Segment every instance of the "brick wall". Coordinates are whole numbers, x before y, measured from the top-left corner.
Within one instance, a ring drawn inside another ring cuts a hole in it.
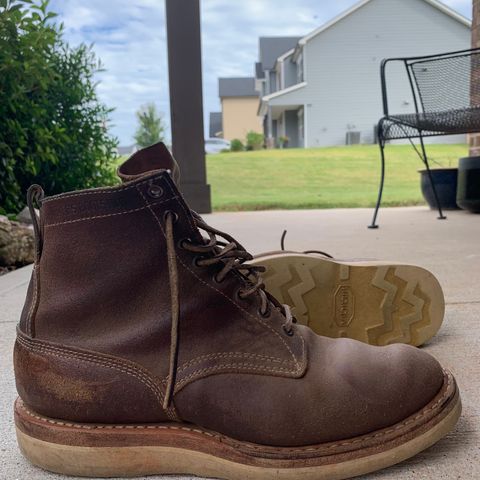
[[[473,0],[472,28],[472,48],[480,47],[480,0]],[[480,155],[480,133],[469,135],[470,151],[470,156]]]

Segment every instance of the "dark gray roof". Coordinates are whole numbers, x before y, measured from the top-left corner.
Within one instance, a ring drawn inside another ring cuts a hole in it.
[[[255,79],[252,77],[238,77],[234,78],[219,78],[219,98],[230,97],[258,96],[258,93],[255,89]]]
[[[259,60],[262,64],[263,70],[271,70],[273,67],[278,57],[296,46],[301,37],[260,37],[259,42]]]
[[[209,117],[209,137],[212,138],[216,137],[218,133],[222,131],[223,130],[222,123],[222,113],[220,112],[210,112]]]

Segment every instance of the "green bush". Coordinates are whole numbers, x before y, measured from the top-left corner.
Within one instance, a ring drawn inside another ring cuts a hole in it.
[[[253,131],[249,131],[247,134],[246,139],[247,149],[250,150],[259,150],[263,148],[264,144],[264,136],[262,133],[258,133]]]
[[[243,151],[245,148],[243,142],[239,139],[232,139],[230,143],[230,150],[234,152]]]
[[[98,100],[94,75],[101,70],[101,66],[91,48],[85,45],[72,48],[64,41],[62,26],[51,21],[56,15],[48,9],[48,0],[0,0],[0,208],[8,212],[18,212],[24,205],[25,192],[31,183],[39,183],[50,194],[113,183],[115,179],[112,166],[112,162],[116,156],[117,141],[107,133],[107,122],[111,110]]]
[[[278,139],[278,144],[280,148],[284,148],[288,147],[288,144],[290,140],[288,136],[284,135],[280,135]]]

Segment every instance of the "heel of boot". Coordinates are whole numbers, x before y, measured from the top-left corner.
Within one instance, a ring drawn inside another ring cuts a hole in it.
[[[136,434],[135,427],[108,425],[76,424],[44,417],[28,409],[21,400],[17,399],[14,407],[17,441],[20,449],[25,458],[34,465],[51,472],[72,476],[91,477],[129,477],[177,472],[170,472],[170,463],[167,456],[162,455],[162,447],[149,442],[146,434]]]

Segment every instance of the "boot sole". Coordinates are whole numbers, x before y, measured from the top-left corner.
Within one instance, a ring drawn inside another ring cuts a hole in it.
[[[267,290],[281,302],[290,305],[298,322],[311,328],[318,334],[334,338],[347,337],[375,345],[385,345],[395,343],[404,343],[416,346],[421,345],[434,336],[442,324],[445,307],[443,292],[437,279],[425,269],[410,265],[380,262],[346,262],[326,259],[318,255],[306,254],[284,253],[263,256],[254,260],[251,264],[264,265],[267,269],[263,276]]]
[[[32,411],[18,398],[15,404],[15,418],[18,442],[24,456],[33,464],[50,471],[68,475],[92,477],[126,477],[162,474],[179,474],[235,480],[285,480],[295,478],[306,480],[340,480],[375,471],[398,463],[433,445],[453,428],[461,414],[461,400],[453,377],[446,371],[444,386],[434,399],[420,411],[396,425],[358,437],[337,442],[301,447],[272,447],[243,442],[187,424],[108,425],[100,424],[81,424],[47,418]]]

